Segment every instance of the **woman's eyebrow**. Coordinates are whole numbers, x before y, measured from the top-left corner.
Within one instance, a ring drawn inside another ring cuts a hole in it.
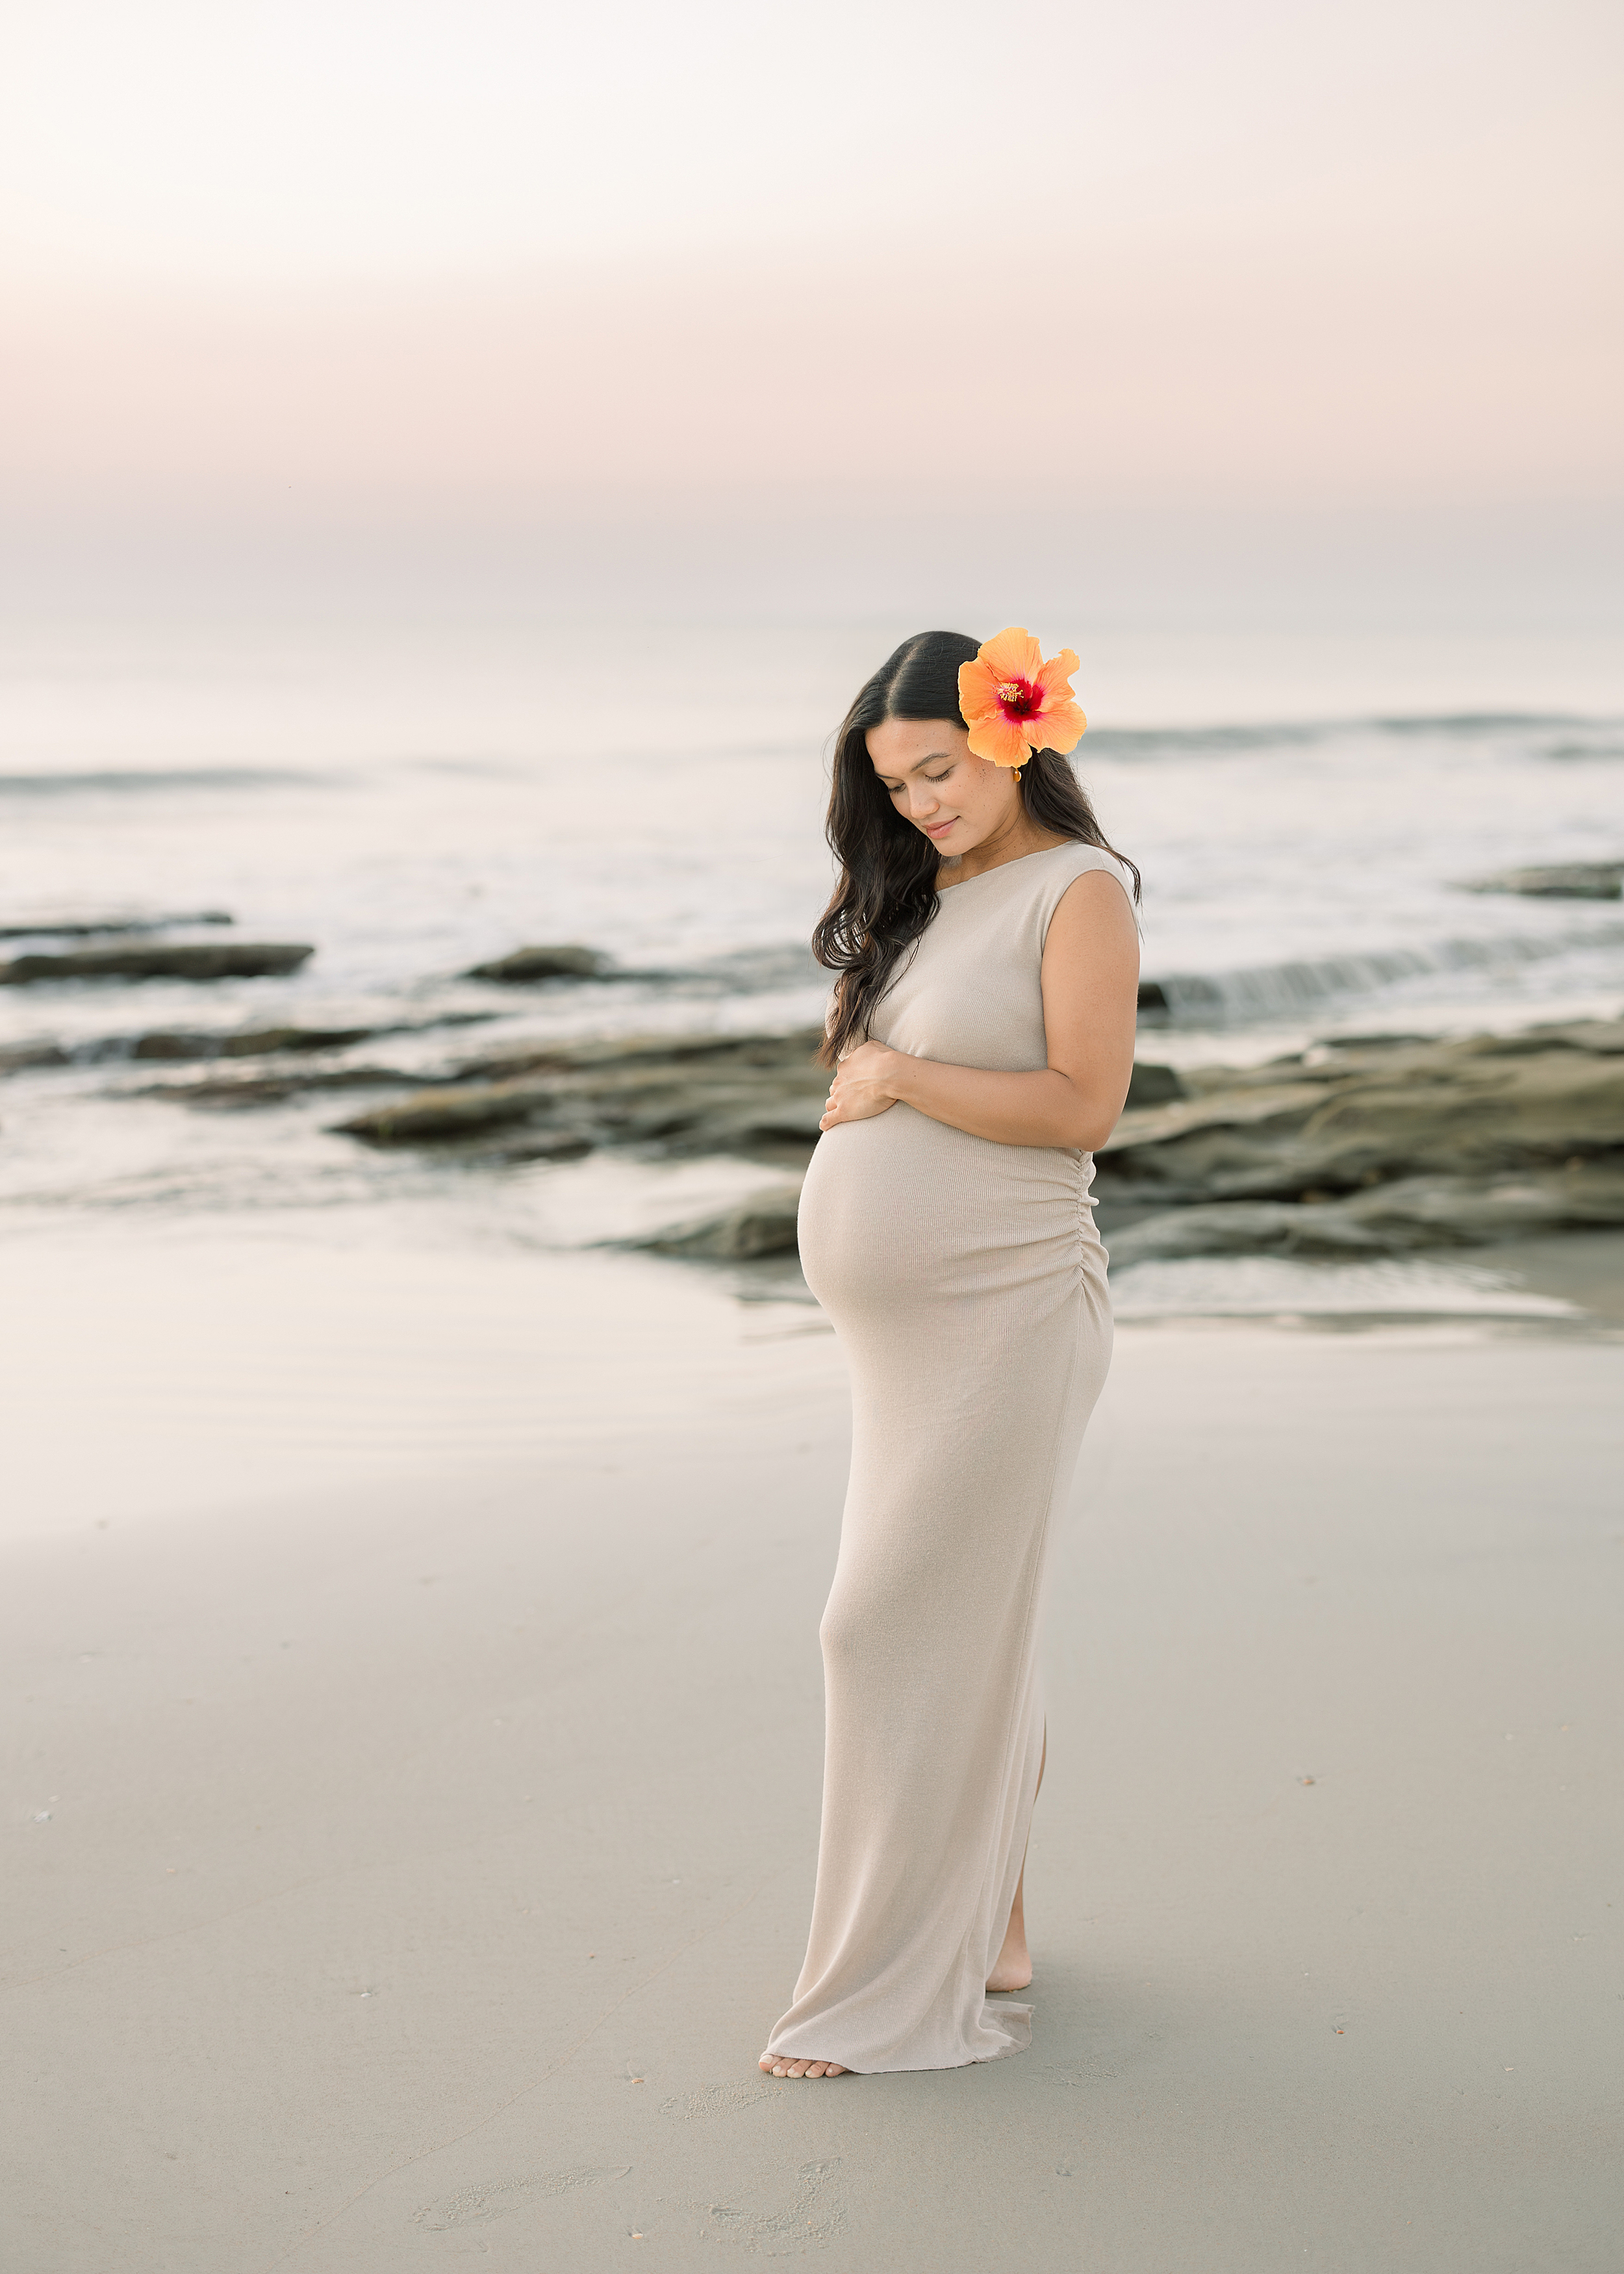
[[[876,771],[880,779],[901,779],[905,775],[916,772],[927,765],[942,763],[950,759],[953,754],[948,750],[928,753],[912,765],[898,773],[876,767]]]

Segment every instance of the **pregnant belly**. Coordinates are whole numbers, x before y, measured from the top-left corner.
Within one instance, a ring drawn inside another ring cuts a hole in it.
[[[869,1119],[839,1126],[821,1137],[804,1185],[798,1223],[801,1258],[809,1286],[836,1322],[868,1311],[1009,1293],[1060,1276],[1071,1284],[1080,1266],[1100,1254],[1086,1199],[1093,1167],[1088,1156],[1056,1148],[1006,1146],[968,1135],[898,1104]]]

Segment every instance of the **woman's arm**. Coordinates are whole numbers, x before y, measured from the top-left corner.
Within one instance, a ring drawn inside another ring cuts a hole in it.
[[[1076,879],[1060,900],[1049,924],[1041,970],[1049,1065],[1041,1073],[1000,1073],[944,1065],[914,1058],[870,1041],[852,1052],[837,1069],[822,1127],[874,1116],[898,1101],[966,1133],[1008,1144],[1094,1149],[1105,1142],[1121,1113],[1132,1069],[1139,947],[1134,917],[1123,888],[1110,873],[1093,870]]]

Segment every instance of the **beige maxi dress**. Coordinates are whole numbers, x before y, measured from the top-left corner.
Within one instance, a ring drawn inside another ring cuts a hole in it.
[[[962,2067],[1020,2051],[1030,2042],[1031,2007],[986,1995],[1022,1869],[1044,1740],[1036,1650],[1049,1534],[1109,1365],[1112,1335],[1105,1258],[1091,1215],[1092,1156],[1071,1149],[1006,1145],[967,1134],[898,1103],[876,1117],[833,1127],[819,1140],[800,1203],[800,1244],[807,1278],[842,1339],[853,1383],[853,1456],[835,1577],[821,1630],[827,1691],[823,1822],[809,1944],[792,2007],[771,2031],[768,2052],[869,2073]],[[1047,1065],[1040,969],[1049,919],[1077,877],[1103,868],[1129,886],[1120,865],[1095,847],[1067,842],[951,885],[872,1022],[873,1038],[922,1058],[992,1070],[1036,1072]]]

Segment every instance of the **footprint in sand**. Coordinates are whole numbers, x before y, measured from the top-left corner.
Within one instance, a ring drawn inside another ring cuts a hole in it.
[[[783,2105],[788,2096],[771,2086],[739,2080],[704,2087],[689,2094],[673,2097],[661,2104],[660,2114],[688,2120],[733,2114],[752,2107]]]
[[[579,2167],[564,2171],[539,2172],[478,2184],[411,2213],[412,2222],[429,2231],[443,2231],[481,2224],[515,2213],[529,2202],[618,2180],[630,2174],[631,2165],[611,2167]]]
[[[838,2157],[803,2163],[799,2168],[796,2188],[789,2202],[778,2209],[757,2210],[746,2203],[694,2206],[703,2210],[703,2239],[729,2242],[763,2255],[786,2255],[832,2239],[846,2224],[846,2212],[834,2175]]]

